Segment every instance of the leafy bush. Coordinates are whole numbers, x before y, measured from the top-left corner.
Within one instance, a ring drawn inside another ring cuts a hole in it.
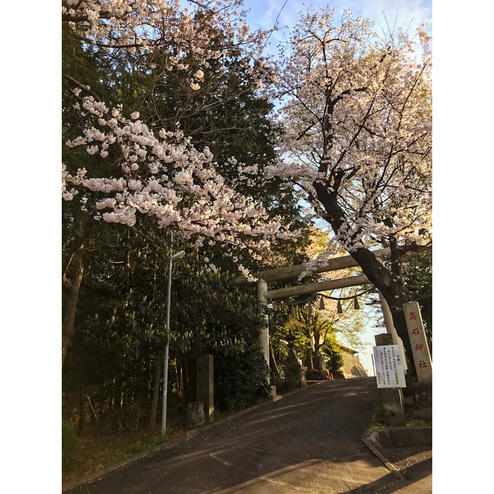
[[[234,354],[229,356],[215,355],[215,366],[214,370],[215,380],[215,407],[223,411],[231,411],[241,409],[255,402],[258,398],[268,395],[270,390],[266,377],[268,374],[268,369],[263,356],[258,348],[254,347],[245,352]]]
[[[301,383],[302,375],[302,369],[298,362],[294,359],[288,358],[284,370],[285,378],[280,387],[280,391],[284,391],[285,392],[300,387]]]
[[[341,369],[343,365],[343,356],[340,348],[338,344],[330,341],[323,346],[322,352],[325,357],[326,361],[326,365],[328,372],[334,374],[332,375],[337,375],[341,374]]]
[[[145,410],[137,403],[133,402],[128,404],[125,408],[125,413],[123,419],[123,429],[129,431],[135,431],[139,430],[141,423],[142,419],[145,414]]]

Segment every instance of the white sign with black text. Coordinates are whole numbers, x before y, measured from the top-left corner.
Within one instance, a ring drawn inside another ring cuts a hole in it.
[[[406,388],[403,354],[402,350],[399,345],[386,345],[384,346],[377,346],[373,347],[377,385],[378,388]]]

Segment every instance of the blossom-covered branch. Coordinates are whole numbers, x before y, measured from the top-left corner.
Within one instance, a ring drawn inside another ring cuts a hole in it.
[[[337,240],[349,251],[365,246],[372,238],[384,241],[392,236],[402,243],[426,244],[430,241],[431,219],[431,115],[429,39],[424,29],[418,31],[418,43],[402,33],[381,41],[373,31],[371,21],[353,17],[349,11],[344,12],[342,23],[335,22],[334,12],[325,10],[320,14],[309,14],[300,21],[293,33],[278,79],[278,90],[287,100],[280,113],[285,129],[281,147],[284,160],[268,170],[270,174],[300,184],[307,193],[307,199],[333,227]],[[421,58],[417,54],[418,44],[422,52]]]
[[[309,13],[300,19],[287,46],[282,49],[277,92],[285,100],[280,112],[280,122],[285,129],[280,144],[280,162],[268,170],[269,174],[298,185],[315,212],[332,227],[334,240],[349,252],[389,304],[395,326],[411,356],[402,304],[407,301],[400,275],[400,264],[403,253],[431,242],[431,100],[429,36],[424,28],[420,28],[415,39],[401,32],[380,40],[369,20],[352,17],[351,11],[345,11],[341,20],[336,19],[335,12],[324,9],[319,13]],[[385,267],[373,253],[373,248],[380,245],[391,248],[391,264]]]
[[[155,49],[168,50],[168,66],[186,70],[193,59],[195,67],[208,67],[208,61],[218,59],[234,46],[241,46],[252,53],[259,50],[267,33],[262,31],[250,32],[245,20],[245,12],[239,10],[243,0],[220,0],[213,2],[198,0],[181,2],[177,0],[64,0],[62,8],[62,20],[83,37],[94,44],[107,49],[124,49],[133,53],[138,50],[150,53]],[[213,47],[212,40],[217,41]]]
[[[265,209],[250,197],[241,194],[218,173],[212,154],[208,148],[198,151],[180,131],[171,132],[161,129],[156,133],[140,120],[137,112],[132,113],[130,119],[124,117],[122,108],[108,108],[103,102],[97,101],[90,95],[82,98],[82,108],[95,119],[95,125],[86,129],[83,135],[66,143],[70,147],[84,147],[88,155],[96,155],[114,165],[114,176],[88,177],[86,169],[80,168],[71,174],[64,164],[63,171],[63,199],[72,200],[76,194],[82,194],[94,217],[110,223],[119,223],[132,226],[136,223],[137,212],[154,218],[161,227],[174,227],[181,237],[194,240],[195,244],[210,243],[221,243],[233,249],[247,249],[250,255],[257,258],[276,239],[293,237],[297,234],[283,230],[280,218],[269,219]],[[256,167],[245,167],[244,174],[246,180]]]

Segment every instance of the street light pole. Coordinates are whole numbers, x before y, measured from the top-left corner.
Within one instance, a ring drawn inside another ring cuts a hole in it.
[[[166,432],[167,404],[168,369],[169,353],[169,336],[170,320],[171,298],[171,286],[172,274],[173,260],[181,257],[185,254],[183,250],[173,255],[173,231],[170,234],[170,250],[169,265],[168,280],[167,301],[166,320],[165,337],[166,339],[164,361],[163,388],[162,423],[162,428],[161,435],[164,439]]]

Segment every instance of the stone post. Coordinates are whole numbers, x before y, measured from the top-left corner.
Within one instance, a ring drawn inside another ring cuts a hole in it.
[[[307,383],[305,373],[305,369],[295,350],[294,343],[295,337],[290,333],[287,338],[288,342],[288,355],[286,360],[285,373],[285,382],[289,387],[306,387]]]
[[[417,376],[419,383],[424,384],[432,384],[432,364],[431,357],[423,325],[420,309],[418,302],[414,301],[403,305],[408,332],[413,355],[413,359],[415,363]]]
[[[392,344],[396,345],[400,344],[399,342],[398,335],[394,326],[391,312],[388,304],[386,300],[383,296],[380,291],[378,291],[383,315],[386,329],[387,333],[392,336]]]
[[[213,355],[204,353],[197,356],[196,373],[196,400],[204,403],[204,412],[206,417],[210,422],[213,418],[214,410],[214,359]]]
[[[405,425],[405,421],[403,405],[403,394],[401,388],[379,388],[382,404],[386,417],[386,419],[391,426],[401,426]],[[375,336],[376,346],[394,345],[392,335],[388,333],[384,333]]]
[[[393,343],[392,344],[401,346],[402,350],[403,357],[403,361],[405,372],[407,371],[407,363],[404,350],[403,343],[401,339],[398,335],[394,325],[391,312],[388,304],[382,293],[378,290],[380,301],[386,329],[387,333],[391,334]]]

